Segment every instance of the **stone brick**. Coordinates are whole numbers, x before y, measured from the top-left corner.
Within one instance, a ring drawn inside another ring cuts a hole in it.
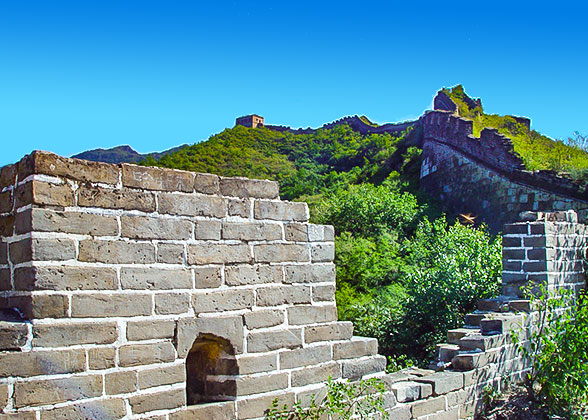
[[[70,211],[57,211],[41,208],[33,208],[23,214],[29,221],[28,225],[20,223],[17,218],[17,233],[26,233],[30,231],[51,232],[58,232],[97,236],[114,236],[118,234],[118,223],[116,217],[96,214]]]
[[[255,300],[254,291],[251,289],[226,289],[228,290],[211,291],[194,294],[192,296],[192,305],[196,313],[211,312],[225,311],[251,308],[253,305]]]
[[[236,380],[236,389],[237,395],[247,395],[256,394],[278,390],[286,389],[288,386],[288,373],[283,372],[279,373],[272,373],[267,375],[251,376],[239,376]]]
[[[220,194],[219,177],[216,175],[205,173],[196,173],[194,181],[194,191],[205,194]]]
[[[334,260],[335,254],[335,250],[334,243],[321,243],[317,244],[311,244],[311,258],[313,262],[330,262]]]
[[[0,420],[36,420],[37,418],[35,414],[35,411],[23,411],[19,412],[13,413],[0,414]]]
[[[156,258],[158,263],[177,264],[184,264],[184,244],[179,244],[159,243],[157,246],[157,253]]]
[[[439,372],[432,375],[416,379],[414,381],[427,383],[431,384],[433,388],[433,396],[442,395],[460,389],[464,388],[464,374],[460,372]]]
[[[121,371],[106,373],[104,377],[105,387],[105,391],[107,395],[113,395],[124,394],[134,392],[138,390],[137,381],[137,371],[131,370],[124,370],[126,371]]]
[[[167,341],[165,342],[143,344],[130,344],[121,346],[119,350],[119,365],[123,367],[146,365],[150,364],[171,362],[175,360],[175,352],[173,344]]]
[[[437,397],[435,398],[428,398],[424,400],[414,402],[411,406],[412,414],[415,418],[419,417],[420,418],[427,415],[435,413],[439,411],[445,410],[446,406],[446,402],[445,398],[441,397]]]
[[[403,382],[398,382],[391,385],[391,389],[394,393],[397,401],[402,403],[403,402],[409,402],[418,400],[432,395],[432,386],[429,384],[421,383],[410,381],[401,381]]]
[[[102,395],[103,384],[101,375],[90,375],[88,376],[71,376],[67,378],[61,379],[40,380],[28,382],[17,382],[14,386],[14,404],[16,408],[44,405],[95,397]]]
[[[278,182],[266,180],[259,180],[236,177],[231,178],[221,177],[220,180],[220,186],[221,194],[227,196],[231,196],[247,198],[249,197],[260,198],[271,198],[269,199],[279,198],[279,187]]]
[[[160,339],[173,338],[174,334],[175,324],[174,320],[146,320],[142,321],[129,321],[127,324],[126,336],[128,341],[136,341],[154,339]]]
[[[0,192],[0,213],[7,213],[11,212],[13,208],[13,204],[12,191],[8,190],[9,191]]]
[[[0,241],[0,264],[8,264],[8,244],[5,242]]]
[[[309,241],[313,242],[334,241],[334,230],[333,226],[327,225],[321,225],[309,224],[308,227],[308,233]]]
[[[138,191],[126,188],[118,189],[108,189],[96,186],[86,185],[82,185],[78,191],[78,206],[83,207],[93,207],[111,209],[136,210],[146,212],[154,212],[156,209],[155,194],[148,192]]]
[[[0,377],[29,377],[31,376],[81,372],[85,370],[85,351],[82,349],[74,349],[72,350],[46,351],[16,352],[0,352]]]
[[[342,373],[343,377],[352,380],[358,380],[364,376],[384,372],[386,367],[386,357],[379,355],[375,355],[359,359],[349,360],[349,359],[341,361]]]
[[[275,371],[278,365],[278,356],[275,352],[270,354],[258,355],[251,355],[239,356],[237,360],[239,374],[243,375]]]
[[[227,208],[226,199],[221,197],[195,194],[181,194],[163,193],[159,195],[159,212],[165,214],[192,216],[207,216],[211,217],[222,218],[226,216]]]
[[[241,316],[221,316],[213,318],[182,318],[177,321],[176,346],[179,358],[185,358],[197,337],[202,334],[218,335],[222,331],[223,338],[229,341],[237,355],[243,351],[243,321]]]
[[[288,316],[288,323],[291,325],[299,325],[321,323],[335,321],[337,320],[337,308],[333,305],[326,306],[308,305],[300,305],[287,308]]]
[[[0,297],[0,308],[18,308],[19,310],[26,319],[59,318],[67,317],[69,302],[67,295],[49,294],[38,294],[34,293],[24,296],[10,296],[5,300]]]
[[[258,310],[250,312],[244,314],[244,322],[248,329],[264,328],[278,325],[283,324],[285,317],[283,310],[273,309],[266,310]]]
[[[261,244],[257,245],[254,245],[253,249],[255,262],[263,262],[267,263],[278,262],[306,262],[310,261],[309,249],[306,245],[296,244]]]
[[[294,404],[294,394],[289,392],[284,394],[272,395],[256,397],[252,396],[237,401],[238,412],[239,414],[239,419],[244,419],[263,418],[267,409],[271,406],[274,399],[278,399],[278,407],[282,407],[285,405],[291,408]],[[222,420],[228,419],[230,417],[224,417]],[[210,417],[201,417],[207,419]],[[221,420],[220,416],[219,418],[215,420]]]
[[[138,166],[136,165],[122,164],[122,182],[124,186],[133,188],[163,191],[175,191],[192,192],[194,188],[194,174],[190,172],[165,168]]]
[[[222,281],[221,270],[223,270],[219,267],[197,267],[193,268],[195,280],[195,289],[210,288],[216,288],[220,286]]]
[[[90,369],[95,370],[101,370],[110,369],[115,367],[116,351],[115,347],[92,347],[87,350],[88,364]]]
[[[95,400],[70,406],[57,408],[41,412],[41,420],[76,420],[99,419],[121,419],[126,416],[126,407],[123,399],[104,399],[100,400]]]
[[[57,239],[39,238],[33,238],[11,243],[10,246],[10,258],[13,264],[16,264],[29,261],[59,261],[75,259],[75,245],[73,240],[62,238]]]
[[[217,264],[228,263],[248,263],[252,261],[250,250],[248,245],[238,244],[226,244],[204,243],[205,244],[191,245],[188,246],[188,263],[192,265]]]
[[[288,329],[265,331],[255,331],[248,334],[247,341],[247,346],[248,352],[256,353],[257,352],[266,352],[281,349],[290,349],[300,347],[302,346],[302,330],[299,328],[292,328]]]
[[[155,295],[155,314],[161,315],[178,314],[187,313],[190,308],[190,303],[191,297],[189,293],[163,293]]]
[[[268,201],[270,200],[255,200],[254,205],[254,213],[255,219],[259,219],[263,220],[266,219],[284,221],[293,221],[304,222],[308,221],[309,216],[307,204],[302,202]]]
[[[1,168],[0,169],[0,190],[6,187],[13,186],[16,182],[16,178],[18,170],[18,164],[10,164],[12,165],[7,165]]]
[[[0,216],[0,237],[4,237],[4,238],[12,236],[14,232],[15,218],[13,215],[7,215],[5,216]]]
[[[121,267],[120,278],[122,289],[147,290],[159,290],[182,289],[191,289],[192,285],[192,280],[191,271],[184,269],[169,269]]]
[[[134,414],[139,414],[159,410],[171,410],[186,405],[186,393],[184,389],[180,388],[181,389],[174,389],[147,394],[134,395],[128,399]]]
[[[194,231],[195,239],[200,240],[221,240],[221,222],[216,220],[199,220],[195,222],[195,229]]]
[[[39,266],[35,267],[24,267],[15,270],[14,278],[15,288],[18,290],[109,290],[116,289],[118,285],[116,270],[109,268],[69,266]]]
[[[255,241],[265,241],[278,240],[282,239],[282,229],[280,225],[275,223],[242,222],[223,222],[222,229],[222,238],[230,240]]]
[[[338,363],[332,362],[334,363],[329,363],[318,366],[309,367],[299,370],[293,371],[291,375],[292,387],[304,386],[309,384],[320,383],[327,381],[329,377],[333,379],[338,379],[341,375],[341,369]]]
[[[189,221],[178,219],[156,217],[128,216],[123,215],[121,218],[121,236],[133,239],[152,239],[185,240],[190,239],[192,232],[192,225]]]
[[[231,420],[236,418],[235,405],[235,401],[231,401],[227,402],[220,402],[208,404],[189,406],[182,410],[169,414],[169,420],[194,420],[198,419],[215,420]],[[241,410],[240,412],[240,418],[246,418],[241,416]]]
[[[335,264],[312,264],[310,265],[299,265],[285,266],[285,274],[284,283],[307,283],[330,282],[335,283]]]
[[[236,266],[225,267],[225,281],[227,285],[232,286],[246,285],[268,283],[281,283],[282,279],[282,268],[278,266],[248,265],[240,265]]]
[[[0,319],[0,351],[13,350],[20,350],[26,344],[28,337],[28,325],[23,322],[19,322],[5,321]]]
[[[312,287],[312,297],[313,301],[318,302],[335,301],[335,285],[319,285]]]
[[[145,294],[124,294],[92,294],[72,295],[71,311],[74,318],[95,317],[127,317],[147,315],[151,315],[152,309],[152,300],[151,295]]]
[[[139,389],[143,389],[155,387],[163,385],[169,385],[177,383],[182,383],[186,381],[186,372],[184,364],[176,365],[160,367],[154,369],[142,370],[138,372],[138,379]]]
[[[18,208],[31,204],[57,206],[64,207],[73,206],[75,202],[73,189],[68,183],[58,184],[49,183],[36,180],[32,180],[24,184],[18,186],[15,193],[15,207]]]
[[[8,404],[9,398],[9,389],[8,384],[0,384],[0,411],[1,413]]]
[[[118,339],[117,324],[114,322],[95,323],[83,322],[68,323],[56,322],[42,324],[36,323],[33,324],[33,338],[32,345],[35,347],[63,347],[82,344],[112,344]]]
[[[251,200],[246,198],[241,199],[233,198],[228,198],[228,216],[237,216],[245,218],[251,218]]]
[[[277,286],[258,287],[257,292],[256,305],[261,306],[276,306],[286,304],[295,304],[310,303],[310,288],[306,286],[295,287],[284,285]]]
[[[285,351],[279,353],[280,361],[280,369],[288,369],[311,366],[331,361],[331,345],[319,345],[317,346],[312,346]]]
[[[350,359],[377,354],[378,348],[378,343],[377,339],[364,337],[353,336],[350,341],[339,342],[333,344],[333,357],[335,360],[346,359]]]
[[[10,268],[0,268],[0,291],[12,290],[11,277],[11,272]]]
[[[300,242],[308,242],[308,224],[300,223],[288,223],[284,225],[285,231],[285,238],[287,241]]]
[[[337,322],[335,323],[315,326],[305,327],[304,337],[305,339],[305,343],[310,343],[322,341],[344,340],[351,338],[353,331],[353,324],[350,322]]]
[[[135,242],[88,240],[82,240],[79,244],[79,251],[78,260],[86,262],[98,262],[116,264],[145,264],[155,262],[155,250],[152,243]]]
[[[24,157],[19,163],[18,174],[19,180],[23,180],[28,176],[34,174],[44,174],[59,177],[65,177],[84,182],[98,182],[108,184],[116,184],[119,179],[119,171],[118,166],[104,163],[62,157],[52,153],[43,151],[36,151]]]

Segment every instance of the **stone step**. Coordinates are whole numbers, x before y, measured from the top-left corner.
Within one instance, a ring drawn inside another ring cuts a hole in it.
[[[510,311],[511,310],[517,312],[524,312],[528,313],[531,312],[531,305],[529,300],[513,300],[509,302]]]
[[[508,312],[510,309],[509,305],[509,301],[504,297],[499,297],[491,299],[480,299],[477,303],[478,310],[482,311],[499,312],[499,313]]]
[[[451,362],[452,359],[459,353],[460,349],[459,345],[451,344],[447,344],[443,343],[437,345],[437,357],[438,361],[447,362]]]
[[[506,333],[515,329],[520,328],[522,324],[521,321],[522,321],[521,316],[513,314],[509,315],[496,315],[483,319],[481,319],[480,324],[481,329],[483,334]]]
[[[502,346],[505,341],[505,336],[502,334],[488,335],[476,334],[472,334],[474,335],[469,335],[462,338],[459,343],[459,348],[464,351],[473,350],[480,350],[485,351],[493,348],[497,348]]]
[[[459,328],[453,329],[448,331],[447,336],[447,343],[452,344],[458,344],[460,339],[468,335],[473,334],[480,333],[481,330],[478,328]]]
[[[465,316],[465,322],[466,326],[479,327],[481,326],[481,321],[486,318],[486,316],[491,312],[483,311],[475,311]]]

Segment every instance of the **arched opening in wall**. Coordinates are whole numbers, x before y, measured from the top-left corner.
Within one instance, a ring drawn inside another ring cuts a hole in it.
[[[236,396],[236,376],[239,372],[233,346],[227,340],[211,334],[201,334],[194,342],[188,354],[186,361],[186,383],[187,405],[194,405],[212,402],[235,400]]]

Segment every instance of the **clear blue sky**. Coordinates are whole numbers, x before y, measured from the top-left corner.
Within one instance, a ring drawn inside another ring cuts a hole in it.
[[[0,165],[13,162],[36,148],[67,156],[92,148],[129,144],[140,152],[158,151],[185,143],[194,143],[233,125],[236,116],[255,112],[266,117],[266,123],[316,127],[348,114],[363,114],[380,123],[415,118],[431,105],[432,96],[439,88],[462,83],[470,95],[481,97],[487,112],[532,116],[534,128],[554,138],[568,137],[576,130],[588,135],[586,99],[588,95],[588,32],[586,28],[587,9],[579,2],[542,2],[376,1],[145,1],[7,1],[0,2]]]

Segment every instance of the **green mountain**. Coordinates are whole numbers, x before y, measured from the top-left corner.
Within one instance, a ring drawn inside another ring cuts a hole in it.
[[[148,157],[159,159],[168,154],[176,152],[187,145],[178,146],[162,152],[155,152],[147,154],[141,154],[137,152],[128,145],[124,145],[108,149],[102,149],[100,148],[87,151],[71,156],[75,158],[116,164],[121,163],[137,163],[142,161]]]

